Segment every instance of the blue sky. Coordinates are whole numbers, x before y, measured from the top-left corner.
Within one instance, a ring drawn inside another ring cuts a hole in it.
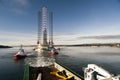
[[[91,43],[99,43],[120,42],[120,16],[120,0],[0,0],[0,44],[11,45],[28,44],[26,45],[32,44],[36,44],[37,36],[37,12],[42,10],[41,9],[42,5],[46,5],[49,12],[53,11],[54,17],[54,25],[53,23],[54,29],[54,43],[57,44],[72,44]]]

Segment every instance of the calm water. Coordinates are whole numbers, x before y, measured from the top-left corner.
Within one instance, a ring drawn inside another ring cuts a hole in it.
[[[65,48],[61,48],[59,55],[55,56],[56,60],[62,64],[65,65],[77,73],[81,75],[83,75],[82,67],[86,67],[88,63],[89,64],[92,63],[92,64],[94,63],[101,66],[112,73],[116,74],[120,74],[120,48],[106,47],[63,47]],[[8,49],[0,49],[0,80],[21,80],[23,79],[24,67],[25,64],[27,60],[32,59],[30,60],[35,60],[34,58],[30,56],[24,60],[14,61],[13,58],[14,53],[16,53],[17,52],[19,48],[12,48]],[[33,53],[32,49],[34,48],[24,48],[27,53]],[[51,60],[48,58],[47,59],[46,61]],[[51,56],[46,55],[46,57],[49,57]],[[36,62],[39,63],[41,62]]]

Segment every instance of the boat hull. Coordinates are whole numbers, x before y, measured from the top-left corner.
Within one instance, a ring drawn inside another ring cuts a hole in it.
[[[50,54],[55,55],[59,54],[57,53],[59,52],[50,52]]]
[[[15,60],[21,59],[27,57],[27,55],[19,55],[15,54],[14,57]]]

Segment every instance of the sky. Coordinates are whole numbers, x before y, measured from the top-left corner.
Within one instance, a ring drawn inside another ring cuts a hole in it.
[[[120,42],[120,0],[0,0],[0,45],[17,45],[21,44],[26,45],[32,45],[36,44],[37,38],[37,25],[38,27],[37,15],[38,11],[41,11],[42,6],[45,5],[47,6],[47,11],[49,12],[53,12],[53,24],[54,30],[53,28],[54,38],[54,43],[57,44],[75,44],[94,43],[116,43]],[[49,27],[47,24],[47,28]]]

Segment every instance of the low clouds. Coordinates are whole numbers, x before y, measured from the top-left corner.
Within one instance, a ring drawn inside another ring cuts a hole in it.
[[[99,36],[90,36],[78,37],[78,39],[120,39],[120,35],[103,35]]]
[[[17,45],[22,44],[27,45],[31,45],[35,44],[37,39],[35,35],[33,34],[17,33],[15,32],[4,32],[0,31],[0,44],[9,45]],[[3,36],[3,34],[4,34],[4,35]]]
[[[109,35],[93,36],[89,36],[79,37],[82,35],[77,35],[61,34],[57,35],[59,34],[53,36],[54,40],[55,45],[56,44],[60,44],[64,45],[67,44],[65,45],[69,44],[67,45],[74,44],[82,44],[97,43],[112,43],[116,42],[116,43],[120,42],[120,35]],[[0,44],[4,44],[9,45],[7,44],[12,45],[20,45],[18,44],[31,45],[36,44],[37,37],[36,34],[31,33],[31,34],[20,33],[10,32],[2,32],[0,31],[1,36],[0,39]]]
[[[96,43],[116,43],[120,42],[120,35],[107,35],[93,36],[77,35],[61,34],[63,35],[58,35],[54,36],[54,42],[58,44],[83,44]]]

